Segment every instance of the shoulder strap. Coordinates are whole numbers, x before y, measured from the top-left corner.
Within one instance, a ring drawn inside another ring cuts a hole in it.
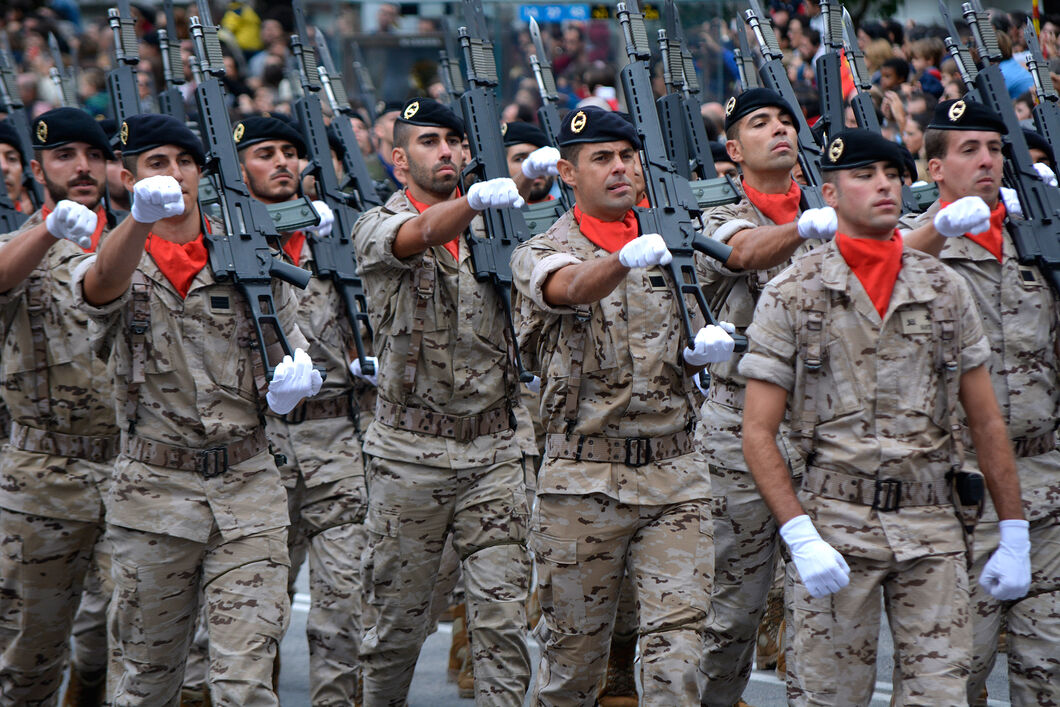
[[[941,295],[933,299],[929,304],[932,322],[932,329],[936,344],[935,350],[936,364],[948,411],[948,422],[951,440],[950,455],[950,466],[952,470],[959,471],[963,464],[964,454],[963,441],[958,410],[959,376],[959,362],[961,334],[958,308],[951,288],[946,287]]]
[[[134,271],[132,279],[128,321],[129,325],[129,340],[131,359],[131,369],[128,381],[125,410],[129,434],[134,433],[140,388],[145,381],[146,349],[146,340],[151,318],[150,303],[152,285],[150,281],[139,269]]]
[[[38,413],[47,426],[53,425],[53,415],[51,399],[47,337],[44,327],[44,315],[45,301],[49,294],[49,278],[42,268],[47,267],[43,264],[33,271],[28,279],[26,293],[27,312],[31,335],[35,365],[34,372],[34,379],[36,390],[36,405]]]
[[[825,344],[825,327],[830,309],[830,295],[821,284],[819,271],[811,278],[800,280],[799,312],[796,330],[796,352],[803,365],[797,367],[791,417],[793,434],[798,438],[807,466],[812,463],[814,452],[815,432],[819,416],[819,383],[823,364],[827,355]]]
[[[415,286],[416,300],[412,328],[409,339],[409,345],[406,357],[404,376],[403,398],[407,399],[413,392],[421,350],[427,307],[433,297],[436,283],[435,260],[428,250],[423,255],[419,265],[411,273],[411,279]]]

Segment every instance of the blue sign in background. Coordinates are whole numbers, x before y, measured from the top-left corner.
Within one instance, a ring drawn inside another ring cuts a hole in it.
[[[542,5],[519,5],[519,17],[522,22],[528,22],[532,17],[539,22],[559,22],[575,20],[585,21],[590,19],[589,4],[574,4],[568,5],[550,4]]]

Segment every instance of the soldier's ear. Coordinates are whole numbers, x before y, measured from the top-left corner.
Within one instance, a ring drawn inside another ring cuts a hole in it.
[[[392,164],[396,167],[407,168],[408,164],[407,154],[403,148],[399,147],[394,147],[392,151],[391,160]]]
[[[42,164],[36,159],[31,159],[30,163],[31,171],[36,182],[42,185],[46,185],[46,181]]]
[[[829,181],[823,183],[821,187],[821,193],[827,205],[835,209],[838,205],[838,186],[834,183]]]
[[[564,159],[559,159],[556,165],[560,178],[568,185],[573,187],[576,181],[575,176],[577,170],[573,163]]]
[[[742,151],[739,141],[732,139],[728,139],[725,144],[726,150],[733,162],[739,164],[742,160]]]
[[[943,169],[942,160],[938,158],[932,158],[927,162],[928,170],[932,182],[940,182],[943,178]]]

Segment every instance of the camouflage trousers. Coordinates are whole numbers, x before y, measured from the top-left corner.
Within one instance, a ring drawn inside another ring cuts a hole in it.
[[[68,647],[83,587],[97,551],[104,555],[97,564],[107,566],[102,524],[31,515],[0,508],[0,705],[53,705],[57,702],[68,653]],[[83,637],[75,652],[74,667],[83,673],[98,671],[106,665],[106,644],[99,645],[97,629],[100,618],[98,611],[82,613],[77,629]]]
[[[209,680],[214,705],[275,707],[279,702],[272,688],[272,671],[281,638],[288,625],[290,607],[286,589],[288,566],[285,528],[281,528],[225,541],[215,527],[206,543],[110,525],[115,593],[108,619],[110,643],[122,673],[116,680],[113,701],[117,706],[172,707],[178,704],[186,659],[199,613],[201,595],[205,603],[209,648]]]
[[[644,690],[641,705],[698,705],[702,683],[698,668],[703,646],[702,631],[708,616],[713,572],[713,525],[707,499],[667,505],[626,505],[601,494],[579,495],[539,494],[531,523],[530,541],[537,565],[539,598],[547,631],[532,701],[536,705],[593,705],[605,675],[612,632],[625,574],[631,578],[639,621],[640,677]]]
[[[997,523],[980,523],[976,528],[974,544],[974,564],[969,573],[973,583],[971,599],[974,648],[971,676],[968,683],[968,704],[985,705],[980,696],[996,659],[998,635],[1004,625],[1008,632],[1007,651],[1010,700],[1013,707],[1060,706],[1060,519],[1048,517],[1030,523],[1032,584],[1027,596],[1015,602],[1000,602],[992,598],[977,580],[1000,540]]]
[[[849,585],[838,592],[821,598],[811,597],[800,580],[793,562],[788,565],[791,630],[786,634],[787,688],[789,706],[821,705],[836,706],[869,705],[875,683],[881,592],[894,644],[899,679],[895,680],[894,704],[901,707],[963,705],[970,662],[971,626],[969,618],[969,590],[965,553],[953,553],[900,562],[846,556],[851,572]]]
[[[311,705],[353,705],[360,671],[361,610],[362,586],[360,566],[366,540],[363,522],[365,513],[365,490],[363,476],[354,476],[307,489],[301,479],[296,489],[287,489],[292,523],[290,534],[294,541],[289,541],[292,563],[290,591],[293,595],[293,581],[303,560],[308,559],[311,603],[307,623],[309,654]]]
[[[711,599],[712,615],[706,626],[706,646],[701,663],[706,679],[702,705],[729,707],[739,700],[750,678],[758,628],[774,578],[779,544],[776,522],[761,496],[750,474],[745,471],[725,469],[710,465],[713,500],[715,552],[715,579]]]
[[[81,598],[72,627],[73,665],[83,676],[105,670],[108,662],[107,627],[107,612],[113,591],[110,542],[108,535],[104,532],[97,541],[91,564],[83,582]]]
[[[404,706],[418,654],[429,629],[432,596],[447,535],[451,532],[453,548],[461,559],[477,705],[522,705],[531,672],[525,625],[525,605],[530,569],[526,546],[526,505],[521,462],[516,459],[487,466],[453,470],[372,457],[366,467],[370,502],[366,525],[368,539],[362,566],[364,584],[363,623],[366,628],[361,647],[365,707]]]

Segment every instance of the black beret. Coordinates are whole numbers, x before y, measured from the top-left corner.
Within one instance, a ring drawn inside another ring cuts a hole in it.
[[[120,142],[120,148],[123,155],[135,155],[162,145],[171,145],[182,148],[192,155],[196,162],[201,166],[206,162],[202,141],[180,120],[167,115],[145,113],[129,117],[123,123],[118,133]]]
[[[926,127],[943,130],[969,130],[993,131],[1003,134],[1007,134],[1007,129],[1001,116],[984,105],[978,102],[964,99],[942,101],[936,105],[931,123]]]
[[[728,154],[725,143],[718,141],[711,141],[710,146],[712,157],[715,162],[727,162],[732,163],[733,161],[732,157]]]
[[[406,104],[406,103],[398,101],[383,101],[381,100],[376,103],[376,116],[382,116],[391,112],[398,112],[403,110]]]
[[[880,161],[891,162],[903,172],[908,170],[906,159],[897,143],[886,139],[879,134],[865,129],[849,128],[835,132],[827,146],[822,149],[821,170],[828,171],[851,169],[866,166]]]
[[[1052,161],[1052,150],[1049,144],[1042,135],[1034,130],[1027,128],[1021,128],[1028,146],[1031,149],[1037,149],[1043,151],[1047,154],[1049,161]]]
[[[501,130],[503,138],[503,142],[506,147],[519,144],[531,144],[539,148],[548,146],[549,142],[543,130],[529,123],[516,121],[501,125]]]
[[[912,181],[917,181],[919,176],[915,158],[906,146],[901,144],[896,143],[902,156],[906,172],[911,177]]]
[[[109,160],[115,159],[107,137],[97,121],[85,111],[71,107],[60,107],[41,114],[32,123],[32,145],[34,149],[54,149],[75,142],[86,143],[103,151],[105,158]]]
[[[304,157],[306,153],[305,143],[300,133],[290,124],[284,120],[271,115],[269,116],[251,116],[240,121],[234,126],[233,137],[238,151],[258,143],[271,140],[282,140],[290,143],[295,147],[299,158]]]
[[[729,98],[725,106],[725,121],[724,126],[726,130],[743,117],[758,109],[765,107],[776,107],[785,112],[793,118],[795,114],[793,109],[784,99],[779,92],[765,88],[751,88],[735,96]]]
[[[462,137],[464,136],[465,129],[463,121],[455,112],[443,104],[433,99],[424,97],[416,97],[405,103],[397,120],[399,122],[419,126],[433,126],[449,128]]]
[[[0,120],[0,143],[9,145],[13,147],[21,153],[21,143],[17,133],[13,125],[11,125],[10,120]],[[22,155],[23,162],[26,156]]]
[[[592,143],[625,140],[630,142],[636,149],[640,149],[641,144],[635,127],[618,113],[592,107],[586,107],[569,112],[563,120],[558,140],[559,146],[565,146],[582,143]]]
[[[330,149],[334,151],[341,159],[345,154],[345,146],[334,124],[329,124],[326,129],[326,133]]]

